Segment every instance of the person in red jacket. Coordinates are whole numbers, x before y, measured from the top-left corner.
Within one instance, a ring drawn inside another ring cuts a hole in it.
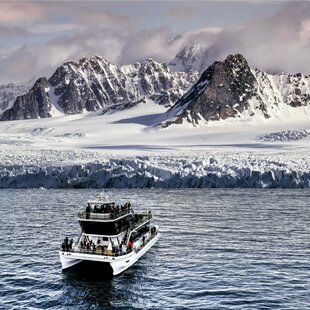
[[[132,242],[129,240],[127,245],[130,252],[132,249]]]

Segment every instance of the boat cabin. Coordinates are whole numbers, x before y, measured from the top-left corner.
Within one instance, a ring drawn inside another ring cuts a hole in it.
[[[86,234],[103,235],[107,236],[116,235],[120,234],[123,231],[128,229],[131,225],[133,217],[133,211],[130,207],[130,202],[120,206],[115,204],[114,202],[88,201],[85,210],[79,212],[78,217],[79,221],[82,231]]]

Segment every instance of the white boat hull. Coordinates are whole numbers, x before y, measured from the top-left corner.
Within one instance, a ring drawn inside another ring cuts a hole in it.
[[[78,264],[83,261],[89,261],[107,263],[111,266],[113,275],[117,275],[121,273],[127,269],[131,266],[151,248],[157,241],[159,237],[159,234],[157,234],[145,245],[138,251],[135,250],[125,255],[117,256],[112,256],[93,254],[84,253],[76,252],[69,252],[59,251],[60,259],[62,266],[62,271]]]

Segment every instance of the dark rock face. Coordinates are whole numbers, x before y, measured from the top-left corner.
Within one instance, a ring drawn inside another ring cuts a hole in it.
[[[185,94],[162,116],[159,126],[166,127],[172,124],[180,124],[185,121],[193,124],[194,126],[201,122],[204,123],[211,121],[222,120],[235,117],[241,117],[241,113],[247,113],[248,117],[252,117],[257,114],[267,118],[276,115],[281,108],[285,109],[286,106],[297,107],[310,105],[310,76],[306,76],[299,74],[292,75],[278,74],[271,75],[257,70],[251,70],[242,54],[228,56],[223,62],[216,62],[204,71],[197,83]]]
[[[233,56],[229,56],[224,62],[216,62],[205,71],[201,76],[200,83],[207,83],[206,87],[204,91],[197,99],[192,101],[192,119],[195,120],[199,112],[203,118],[207,120],[217,120],[235,116],[239,112],[243,112],[247,107],[247,100],[253,96],[255,88],[254,85],[255,79],[245,59],[240,55]]]
[[[24,95],[17,97],[14,106],[10,109],[5,111],[2,115],[0,120],[15,120],[36,118],[40,117],[41,118],[51,117],[50,111],[51,103],[47,95],[46,90],[49,86],[48,81],[44,78],[39,78],[35,83],[33,87]]]
[[[12,83],[1,85],[0,86],[0,114],[1,114],[6,110],[12,107],[17,97],[29,91],[29,88],[33,85],[33,81],[26,81],[28,82],[17,84]]]
[[[206,70],[198,81],[189,92],[184,95],[166,114],[168,116],[173,115],[177,115],[173,122],[181,124],[184,119],[196,125],[202,118],[207,121],[217,120],[235,116],[239,112],[243,112],[248,106],[246,101],[255,94],[255,78],[243,56],[239,55],[229,55],[224,62],[216,62]],[[168,120],[166,126],[170,124]]]
[[[148,98],[159,104],[170,106],[198,79],[198,73],[175,72],[171,72],[166,64],[162,64],[149,59],[142,63],[137,63],[133,65],[125,65],[121,66],[112,64],[98,56],[95,56],[89,59],[83,58],[77,62],[70,61],[58,68],[48,81],[44,78],[44,87],[40,88],[36,85],[25,95],[17,99],[12,109],[3,114],[1,120],[7,120],[29,118],[48,117],[52,116],[51,110],[53,105],[60,109],[66,114],[72,114],[81,113],[84,111],[95,111],[104,107],[116,104],[132,102],[136,102],[144,98]]]

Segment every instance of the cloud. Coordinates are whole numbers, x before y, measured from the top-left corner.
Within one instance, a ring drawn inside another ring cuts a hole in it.
[[[303,21],[302,20],[301,28],[299,33],[301,41],[302,40],[309,40],[310,38],[310,19],[308,19]]]
[[[24,28],[17,26],[5,26],[0,24],[0,38],[3,37],[24,37],[30,34],[30,32]]]
[[[85,26],[76,24],[68,24],[64,23],[50,24],[44,24],[38,23],[34,25],[30,25],[24,28],[28,33],[37,34],[62,34],[68,32],[77,32],[85,30]]]
[[[168,14],[170,18],[172,18],[178,21],[179,21],[185,18],[189,18],[193,17],[195,11],[189,6],[181,6],[179,2],[178,6],[173,6],[175,7],[171,8]]]
[[[32,25],[28,24],[26,30],[43,34],[50,31],[57,33],[57,37],[47,43],[25,44],[8,49],[0,48],[0,72],[6,72],[0,76],[0,83],[26,80],[32,77],[49,76],[57,67],[69,59],[76,60],[83,57],[89,57],[97,54],[114,63],[132,63],[150,58],[164,62],[169,62],[182,47],[192,42],[201,43],[208,51],[208,60],[210,65],[213,61],[223,59],[232,53],[241,53],[247,58],[250,65],[269,72],[282,71],[290,73],[302,72],[310,75],[310,64],[309,60],[310,50],[310,2],[305,2],[284,3],[281,10],[272,16],[262,17],[226,28],[212,27],[205,27],[189,31],[176,37],[168,26],[150,30],[137,30],[132,27],[129,21],[121,15],[109,14],[103,8],[98,9],[98,13],[93,20],[81,20],[91,18],[91,10],[85,10],[85,18],[77,12],[72,12],[71,23],[61,23],[45,24],[41,21]],[[23,30],[19,28],[11,28],[12,33],[23,35]],[[70,6],[66,3],[63,8],[63,14],[67,14]],[[45,14],[39,10],[40,14],[34,14],[33,20]],[[56,4],[50,3],[53,7],[56,13]],[[14,19],[21,20],[16,14]],[[36,29],[34,25],[39,25]]]
[[[38,3],[30,2],[0,2],[0,23],[10,23],[8,24],[16,23],[26,23],[35,21],[39,20],[43,18],[43,11],[41,7]]]
[[[91,28],[81,33],[63,38],[55,39],[45,44],[25,45],[9,49],[0,49],[0,72],[6,72],[0,76],[0,83],[6,83],[12,81],[24,81],[33,77],[37,78],[41,76],[48,76],[52,74],[58,66],[69,60],[77,60],[82,57],[90,57],[96,54],[100,55],[113,62],[117,62],[125,37],[117,32],[112,30],[104,29],[94,32],[94,29]]]
[[[131,26],[131,24],[128,17],[123,15],[121,15],[113,14],[103,9],[97,9],[94,7],[88,7],[81,10],[79,10],[72,15],[73,19],[80,24],[89,25],[104,26],[109,28],[114,27],[125,27]]]
[[[169,43],[171,37],[171,33],[168,28],[164,27],[154,30],[143,30],[129,35],[124,43],[119,59],[120,63],[132,63],[138,61],[142,61],[149,57],[161,62],[164,62],[170,59],[181,46],[181,42],[178,41]]]
[[[310,2],[296,2],[286,4],[281,11],[272,16],[259,19],[221,31],[207,47],[209,49],[210,61],[224,58],[231,53],[242,53],[248,60],[251,65],[267,71],[284,71],[292,73],[299,72],[310,73],[310,64],[308,60],[310,52],[309,31]]]

